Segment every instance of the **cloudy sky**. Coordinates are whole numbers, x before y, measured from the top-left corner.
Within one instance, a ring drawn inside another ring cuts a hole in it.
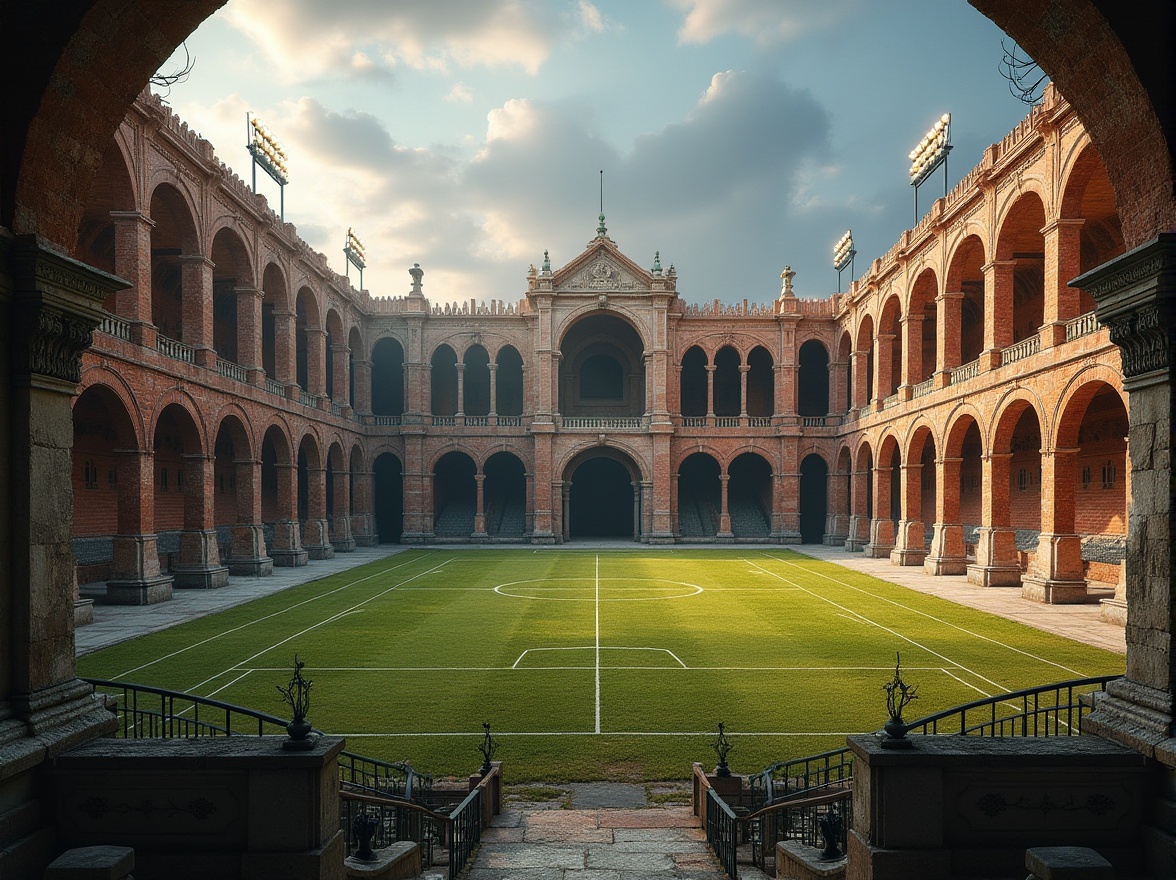
[[[854,231],[858,274],[891,246],[914,217],[907,153],[944,111],[952,114],[951,186],[1027,113],[999,74],[1002,32],[965,3],[939,0],[398,0],[232,0],[186,42],[196,66],[165,98],[178,114],[215,145],[218,156],[249,181],[245,112],[260,116],[290,155],[285,218],[342,273],[345,231],[351,225],[368,245],[364,284],[375,296],[404,294],[413,262],[425,269],[425,293],[433,301],[522,298],[527,267],[549,249],[556,268],[576,257],[596,233],[601,176],[609,236],[640,265],[676,265],[683,299],[767,302],[779,294],[781,268],[792,265],[798,296],[820,299],[838,289],[830,249],[847,228]],[[940,173],[919,190],[924,212],[943,186]],[[278,187],[260,173],[258,189],[277,206]]]

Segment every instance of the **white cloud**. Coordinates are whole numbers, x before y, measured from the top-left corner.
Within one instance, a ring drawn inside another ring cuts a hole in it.
[[[550,53],[554,16],[540,0],[402,0],[393,5],[380,0],[336,0],[330,4],[316,0],[236,0],[225,9],[225,18],[261,48],[285,82],[300,82],[318,78],[369,75],[377,64],[387,73],[400,64],[420,69],[446,70],[450,67],[519,67],[534,75]]]
[[[763,47],[774,46],[794,39],[807,31],[833,23],[847,15],[861,0],[667,0],[669,5],[686,13],[678,33],[680,43],[705,43],[728,32],[736,33]]]
[[[599,8],[587,0],[579,0],[579,11],[580,25],[584,30],[595,33],[602,33],[605,28],[604,20]]]
[[[473,99],[473,95],[470,89],[461,82],[454,84],[443,100],[452,103],[471,103]]]

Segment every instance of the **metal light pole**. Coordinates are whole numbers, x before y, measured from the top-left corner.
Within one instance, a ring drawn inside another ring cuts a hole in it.
[[[952,148],[950,134],[951,113],[945,113],[936,122],[919,143],[908,155],[911,162],[910,171],[910,180],[914,193],[914,226],[919,223],[918,202],[918,187],[924,181],[942,164],[944,171],[944,197],[948,195],[947,157]]]
[[[259,165],[280,186],[280,218],[284,223],[284,188],[288,181],[287,168],[287,154],[280,144],[258,118],[247,112],[247,129],[248,141],[246,147],[252,157],[252,190],[257,193],[257,169]]]

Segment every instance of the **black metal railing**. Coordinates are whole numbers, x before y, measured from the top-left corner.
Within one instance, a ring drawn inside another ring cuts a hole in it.
[[[707,842],[714,853],[725,873],[732,878],[737,878],[737,855],[740,833],[738,818],[733,810],[713,789],[707,788],[706,823],[706,832]]]
[[[1121,676],[1106,675],[1065,681],[984,698],[921,718],[906,725],[909,732],[928,735],[960,735],[1040,737],[1078,735],[1081,731],[1081,721],[1091,710],[1093,703],[1091,695],[1105,690],[1107,683]]]
[[[345,785],[340,792],[340,824],[346,843],[346,855],[352,856],[359,847],[354,821],[361,812],[377,818],[371,842],[372,849],[381,849],[402,841],[416,843],[420,848],[422,865],[434,866],[435,846],[444,839],[447,817],[419,804],[388,795],[375,794]]]
[[[753,810],[758,810],[782,798],[815,791],[836,785],[845,785],[852,779],[853,763],[852,753],[848,747],[770,765],[759,773],[749,778],[750,804]]]
[[[448,829],[449,879],[453,880],[465,866],[480,842],[484,791],[482,787],[476,787],[467,797],[450,812]]]
[[[747,823],[752,850],[752,862],[763,871],[768,854],[774,854],[777,842],[784,840],[796,841],[812,847],[822,848],[824,844],[820,830],[821,820],[834,816],[838,819],[837,845],[842,853],[846,851],[848,831],[852,824],[852,789],[847,785],[821,789],[819,794],[794,795],[778,801],[746,816],[743,820]]]

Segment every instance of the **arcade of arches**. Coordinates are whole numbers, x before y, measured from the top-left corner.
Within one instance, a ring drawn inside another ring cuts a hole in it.
[[[599,536],[657,543],[701,541],[822,542],[990,585],[1020,584],[1027,597],[1048,602],[1104,601],[1109,617],[1123,619],[1122,571],[1131,476],[1126,454],[1127,414],[1116,352],[1094,318],[1092,299],[1065,282],[1125,251],[1109,177],[1069,106],[1050,89],[1045,105],[983,159],[993,189],[966,182],[845,293],[825,300],[798,300],[787,271],[779,298],[767,306],[690,306],[678,298],[676,273],[638,266],[603,231],[564,268],[532,270],[517,304],[435,304],[426,299],[419,266],[409,296],[379,299],[354,290],[308,252],[293,260],[278,256],[286,229],[254,226],[255,197],[233,182],[208,195],[192,188],[211,160],[197,138],[154,97],[140,97],[102,160],[98,198],[82,219],[78,257],[141,284],[109,296],[74,406],[74,549],[80,583],[106,582],[106,601],[154,602],[176,587],[223,585],[232,573],[262,574],[375,542],[507,541],[549,543]],[[154,132],[156,147],[138,168],[126,146]],[[234,207],[209,218],[195,208],[211,196]],[[156,182],[140,196],[130,182],[140,178]],[[980,225],[978,206],[996,218]],[[1016,193],[1000,184],[1015,173]]]

